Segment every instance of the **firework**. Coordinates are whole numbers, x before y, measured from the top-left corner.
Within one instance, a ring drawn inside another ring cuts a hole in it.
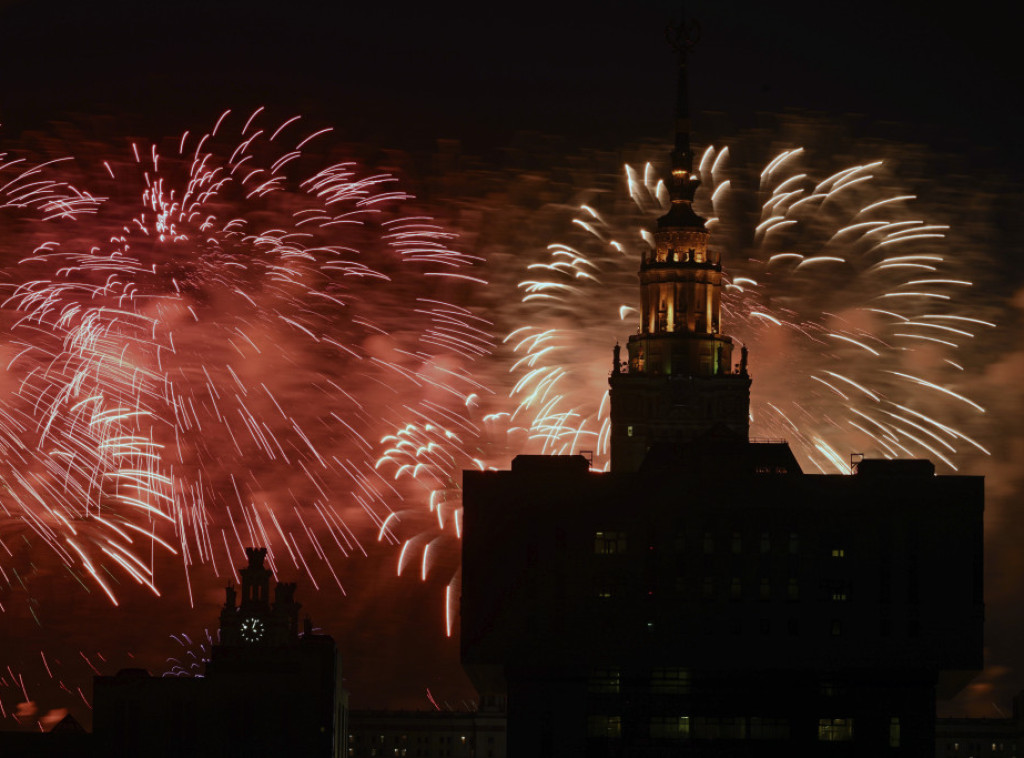
[[[298,118],[264,128],[259,110],[230,130],[227,112],[205,136],[183,135],[168,153],[133,143],[127,160],[105,160],[93,194],[76,191],[66,182],[36,177],[45,167],[20,172],[4,186],[7,212],[34,211],[38,223],[6,245],[7,271],[7,394],[3,401],[3,535],[31,534],[33,551],[46,550],[76,577],[118,603],[117,585],[127,577],[155,594],[161,593],[160,565],[192,591],[189,567],[201,564],[230,576],[242,545],[269,545],[273,570],[285,559],[317,585],[324,573],[344,592],[336,560],[360,552],[373,537],[396,543],[406,470],[385,471],[412,435],[422,435],[433,466],[417,466],[410,476],[449,479],[454,457],[444,452],[472,429],[467,407],[481,390],[468,367],[489,351],[490,338],[480,319],[462,305],[467,291],[484,283],[471,269],[477,260],[450,247],[452,235],[428,217],[405,210],[412,200],[388,174],[364,172],[352,163],[325,162],[318,147],[331,130],[304,131]],[[397,442],[381,456],[381,440]]]
[[[789,439],[799,457],[822,473],[849,472],[851,453],[889,457],[929,457],[954,470],[964,454],[989,452],[962,428],[980,418],[985,409],[967,395],[964,353],[977,332],[996,325],[971,311],[970,282],[948,249],[948,227],[916,216],[913,196],[889,192],[889,178],[882,161],[855,165],[817,179],[800,166],[807,159],[801,147],[782,151],[754,176],[730,166],[728,148],[705,150],[699,167],[703,185],[696,201],[726,268],[724,331],[750,347],[753,384],[751,419],[754,436]],[[519,284],[526,323],[510,330],[505,341],[515,350],[512,421],[524,426],[538,451],[564,454],[592,450],[596,467],[607,466],[609,428],[606,395],[598,383],[608,372],[610,346],[635,327],[637,292],[635,273],[643,247],[654,244],[647,227],[668,208],[668,193],[651,163],[624,167],[623,190],[606,211],[585,203],[576,209],[570,241],[551,244]]]

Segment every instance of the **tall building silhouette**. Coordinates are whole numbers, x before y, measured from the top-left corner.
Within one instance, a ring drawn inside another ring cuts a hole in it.
[[[341,666],[333,638],[314,632],[308,619],[301,633],[297,622],[301,605],[294,600],[295,584],[277,583],[270,601],[271,571],[265,566],[266,548],[246,548],[247,564],[239,569],[240,587],[228,586],[220,615],[220,641],[214,645],[202,678],[153,677],[143,669],[125,669],[112,676],[96,676],[94,686],[94,740],[96,755],[157,757],[292,756],[340,758],[345,750],[347,701],[341,682]]]
[[[565,755],[624,756],[934,756],[936,697],[952,697],[981,667],[983,618],[982,557],[983,479],[969,476],[938,476],[927,460],[863,460],[853,476],[804,474],[786,442],[751,442],[748,433],[750,379],[745,349],[737,362],[720,320],[721,262],[709,252],[707,228],[692,208],[694,188],[685,92],[687,39],[680,33],[680,101],[671,172],[671,210],[658,221],[654,246],[640,260],[641,325],[627,343],[628,360],[615,347],[610,383],[612,435],[610,472],[593,472],[583,456],[518,456],[508,471],[465,472],[461,636],[463,666],[482,694],[508,696],[508,754],[512,757]]]

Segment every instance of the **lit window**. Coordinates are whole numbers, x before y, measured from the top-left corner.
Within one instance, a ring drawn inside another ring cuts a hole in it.
[[[836,547],[831,550],[831,556],[834,558],[845,558],[845,549],[840,547]]]
[[[613,669],[599,669],[592,672],[588,683],[588,691],[592,693],[619,693],[620,689],[620,674],[619,670]]]
[[[650,724],[650,737],[656,739],[684,739],[690,737],[690,718],[687,716],[662,716],[660,717],[652,717]]]
[[[686,694],[690,692],[691,681],[690,672],[685,669],[673,668],[653,669],[651,675],[651,692],[661,694]]]
[[[833,591],[831,597],[833,602],[845,602],[847,599],[847,594],[844,590],[838,589]]]
[[[818,728],[818,737],[819,741],[833,742],[846,741],[851,741],[853,738],[853,718],[820,718]]]
[[[621,738],[621,716],[601,715],[591,715],[588,719],[588,733],[590,737],[601,738]]]
[[[900,747],[901,742],[901,734],[900,719],[897,717],[892,717],[890,720],[889,737],[889,746],[896,748]],[[996,747],[993,744],[993,749]]]
[[[595,532],[594,551],[597,554],[609,555],[610,554],[620,554],[626,552],[626,534],[623,532],[599,531]]]
[[[627,436],[631,437],[634,436],[634,429],[633,425],[628,425],[627,428]]]

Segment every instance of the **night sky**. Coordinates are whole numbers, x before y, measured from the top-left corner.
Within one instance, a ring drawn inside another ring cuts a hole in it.
[[[244,113],[263,105],[282,119],[300,112],[313,125],[333,125],[339,141],[428,157],[439,140],[458,140],[468,153],[495,156],[525,132],[540,132],[581,148],[609,149],[670,136],[675,70],[663,30],[679,16],[675,2],[446,3],[420,4],[293,2],[40,2],[0,0],[0,152],[62,121],[108,131],[107,137],[172,138],[187,129],[206,130],[227,107]],[[763,113],[810,113],[842,122],[855,143],[919,143],[934,157],[927,164],[944,199],[954,184],[965,197],[973,184],[988,196],[1007,195],[975,233],[1004,280],[997,297],[1006,299],[1009,329],[1019,329],[1020,304],[1009,305],[1024,269],[1018,259],[1020,226],[1009,211],[1020,204],[1021,72],[1009,24],[961,7],[920,12],[891,3],[730,3],[688,2],[702,26],[702,39],[691,61],[691,87],[696,141],[716,139],[708,124],[736,133],[763,123]],[[368,557],[360,599],[340,608],[350,618],[342,631],[330,628],[357,679],[349,682],[353,706],[428,707],[425,688],[455,704],[471,694],[457,664],[457,645],[438,636],[436,619],[414,616],[427,593],[433,609],[438,588],[388,581],[391,554]],[[988,703],[1024,686],[1024,660],[1014,660],[1022,561],[1015,555],[1024,527],[1008,503],[1019,502],[1019,430],[1014,430],[1004,452],[972,472],[996,476],[997,504],[989,509],[988,583],[990,656],[995,695],[977,694]],[[41,602],[61,607],[60,633],[88,638],[95,627],[125,623],[134,629],[124,648],[141,652],[148,640],[215,624],[216,597],[205,597],[197,610],[156,603],[144,617],[95,612],[93,602],[41,588]],[[1007,349],[992,357],[1003,369],[986,377],[989,387],[1014,386],[1012,369],[1020,364],[1010,330]],[[325,616],[336,597],[312,597],[299,581],[298,598]],[[1010,418],[1024,406],[1017,386],[1005,400]],[[7,627],[0,613],[0,640],[36,633]],[[940,170],[947,155],[956,175]],[[443,208],[443,196],[424,199]]]

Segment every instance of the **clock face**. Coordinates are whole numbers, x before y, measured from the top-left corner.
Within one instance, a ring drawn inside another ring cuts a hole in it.
[[[247,643],[253,643],[261,641],[264,637],[265,633],[265,624],[261,619],[254,617],[248,617],[242,620],[240,631],[242,640]]]

